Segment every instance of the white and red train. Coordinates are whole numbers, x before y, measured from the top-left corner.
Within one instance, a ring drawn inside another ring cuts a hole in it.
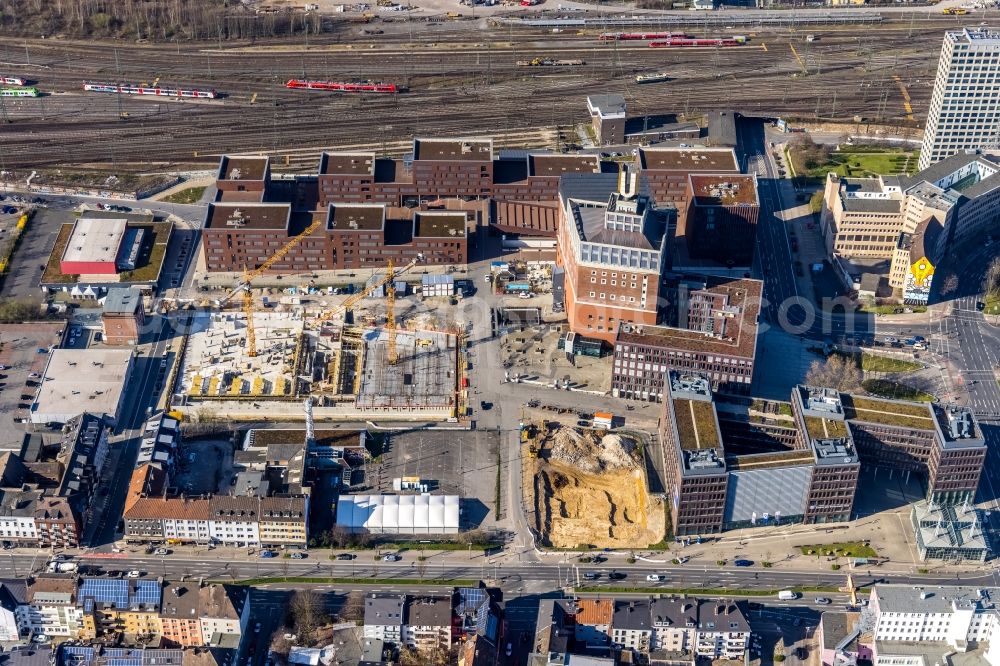
[[[734,47],[743,45],[746,39],[734,38],[672,38],[659,41],[650,42],[649,47],[654,48],[681,47]]]
[[[26,83],[25,79],[18,77],[0,75],[0,84],[7,85],[24,86]]]
[[[687,36],[682,33],[661,32],[643,33],[621,32],[614,32],[612,33],[603,33],[599,35],[599,41],[618,41],[641,40],[655,40],[675,38],[678,37],[683,38]]]
[[[160,87],[143,86],[128,84],[114,84],[85,82],[83,86],[84,91],[149,96],[172,97],[207,99],[215,99],[219,94],[213,89],[208,90],[192,89],[179,89]]]
[[[406,89],[402,86],[394,84],[377,82],[343,82],[315,81],[292,79],[285,84],[288,89],[318,90],[340,92],[398,93]]]

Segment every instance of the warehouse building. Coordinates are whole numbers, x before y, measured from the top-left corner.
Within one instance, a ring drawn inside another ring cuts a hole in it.
[[[345,495],[338,499],[336,511],[336,525],[351,533],[385,534],[390,535],[457,534],[460,529],[460,498],[456,496],[423,495]]]
[[[55,349],[50,351],[48,361],[42,374],[43,378],[31,406],[30,419],[33,424],[65,423],[74,417],[85,412],[101,415],[111,424],[115,424],[120,416],[134,360],[133,351],[126,349]]]

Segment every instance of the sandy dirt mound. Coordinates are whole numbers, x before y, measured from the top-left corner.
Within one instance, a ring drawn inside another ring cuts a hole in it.
[[[637,449],[635,442],[629,438],[624,438],[616,434],[604,434],[600,431],[587,430],[583,431],[562,426],[554,435],[551,445],[551,460],[574,466],[585,472],[598,473],[607,470],[627,469],[637,466],[640,461],[636,455]]]

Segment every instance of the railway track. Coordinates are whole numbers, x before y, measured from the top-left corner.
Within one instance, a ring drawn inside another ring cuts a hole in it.
[[[377,36],[380,49],[362,49],[376,38],[358,36],[354,27],[301,51],[220,49],[217,44],[130,46],[30,40],[26,47],[0,46],[0,61],[33,63],[19,71],[51,96],[4,101],[4,109],[12,124],[0,125],[0,149],[8,166],[19,167],[98,162],[134,162],[146,152],[157,160],[210,161],[223,152],[268,152],[305,166],[319,149],[360,144],[377,133],[388,141],[406,141],[413,135],[497,134],[527,143],[555,134],[543,128],[585,120],[585,94],[619,92],[641,113],[692,113],[727,108],[802,116],[849,118],[858,115],[902,123],[905,113],[900,87],[891,75],[898,72],[919,120],[928,100],[937,57],[935,49],[919,48],[941,39],[942,21],[916,20],[858,30],[823,28],[820,41],[806,45],[802,35],[785,31],[753,34],[749,47],[701,49],[650,49],[642,45],[598,43],[595,34],[546,34],[540,31],[491,30],[474,35],[450,27],[410,36],[403,28]],[[225,95],[220,100],[174,101],[82,92],[83,80],[216,88]],[[339,80],[381,80],[408,86],[410,92],[398,95],[351,95],[285,89],[288,78]],[[576,58],[587,64],[569,68],[518,68],[515,61],[532,57]],[[637,87],[633,75],[650,71],[670,71],[671,82]],[[808,75],[793,55],[788,44],[795,44]],[[442,49],[449,40],[466,46]]]

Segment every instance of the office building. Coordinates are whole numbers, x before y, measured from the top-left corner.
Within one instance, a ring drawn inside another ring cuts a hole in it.
[[[889,260],[888,283],[902,300],[916,304],[926,303],[930,296],[934,267],[951,248],[969,242],[977,242],[990,233],[1000,233],[1000,165],[993,156],[963,152],[944,159],[912,176],[884,176],[868,178],[848,178],[828,173],[820,225],[827,251],[833,259]]]
[[[730,267],[748,267],[752,264],[759,210],[756,175],[730,174],[719,175],[699,174],[689,174],[686,193],[687,204],[684,217],[678,217],[674,241],[676,245],[683,245],[690,261],[709,261]]]
[[[993,28],[979,27],[945,31],[918,164],[921,170],[950,156],[969,150],[993,147],[1000,143],[1000,74],[1000,35]]]
[[[623,96],[618,94],[588,95],[587,104],[597,145],[619,145],[625,143],[626,107],[626,102]]]
[[[953,543],[952,555],[978,560],[982,547],[968,511],[946,510],[973,501],[985,458],[985,441],[970,410],[843,394],[831,389],[799,386],[792,391],[788,417],[770,423],[742,420],[727,411],[717,411],[707,378],[671,371],[660,423],[660,436],[665,448],[666,472],[674,532],[678,535],[693,535],[764,524],[799,522],[808,524],[846,521],[851,519],[861,465],[884,471],[922,474],[927,478],[927,501],[948,514],[951,526],[967,534],[963,543]],[[914,524],[931,557],[942,557],[940,531],[927,530],[926,510]]]
[[[713,174],[718,175],[739,174],[740,168],[733,148],[685,148],[652,146],[640,148],[638,160],[641,175],[648,185],[650,194],[659,208],[671,206],[677,209],[677,219],[686,219],[686,213],[689,202],[689,174]]]
[[[619,327],[614,343],[614,360],[612,372],[612,392],[617,397],[649,401],[661,401],[668,370],[702,374],[710,379],[714,391],[726,393],[749,394],[753,376],[759,317],[763,286],[761,281],[749,279],[729,280],[722,278],[682,280],[665,292],[664,298],[670,303],[669,314],[675,325],[639,325],[627,324]]]
[[[560,187],[560,216],[557,263],[565,272],[565,308],[571,330],[586,337],[613,343],[619,324],[653,325],[657,323],[659,290],[666,259],[666,218],[654,209],[648,196],[638,191],[638,177],[633,169],[625,167],[617,174],[563,176]]]

